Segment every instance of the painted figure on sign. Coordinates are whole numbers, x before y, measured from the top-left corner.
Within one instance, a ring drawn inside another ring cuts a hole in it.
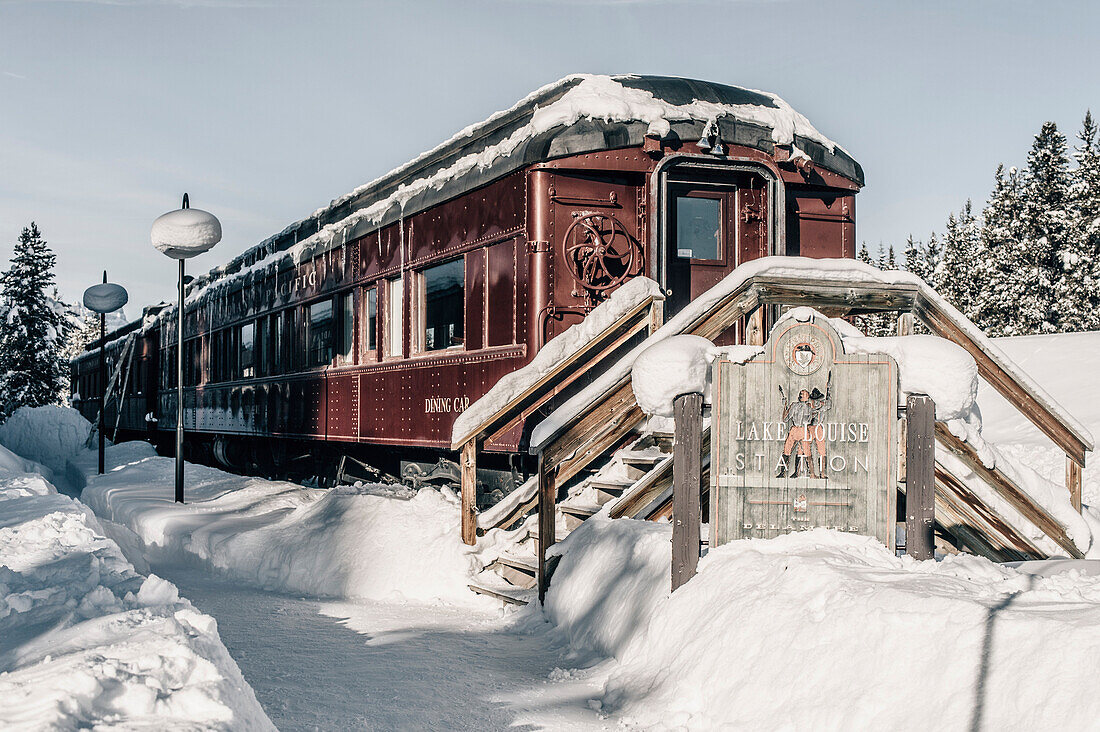
[[[828,393],[823,394],[818,388],[800,390],[797,402],[789,403],[781,385],[779,388],[784,404],[782,419],[786,426],[787,432],[784,444],[783,457],[778,466],[776,477],[799,477],[804,467],[803,461],[808,461],[811,477],[824,477],[824,465],[827,452],[826,447],[826,431],[823,421],[823,415],[832,407]],[[817,455],[814,461],[813,449],[816,448]]]

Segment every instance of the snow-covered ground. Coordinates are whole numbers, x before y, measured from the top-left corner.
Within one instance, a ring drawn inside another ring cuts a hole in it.
[[[179,596],[173,584],[154,575],[141,576],[91,512],[73,499],[58,494],[39,469],[0,447],[0,728],[17,730],[114,728],[272,730],[271,724],[219,638],[216,621]]]
[[[574,648],[616,658],[604,677],[601,710],[632,725],[684,729],[1095,729],[1100,711],[1091,671],[1100,652],[1100,578],[1074,570],[1046,579],[968,556],[921,562],[893,555],[873,539],[821,530],[766,540],[736,541],[713,550],[701,561],[699,575],[670,595],[670,525],[597,518],[587,521],[558,547],[563,554],[547,598],[546,617],[564,632]]]
[[[568,729],[653,728],[709,729],[1000,728],[1093,729],[1100,713],[1089,670],[1100,653],[1100,578],[1091,566],[1071,563],[1047,576],[966,556],[925,563],[896,557],[871,539],[820,531],[772,540],[735,542],[707,553],[698,576],[673,596],[669,591],[669,525],[593,518],[556,547],[563,554],[544,609],[534,606],[511,614],[466,590],[467,578],[486,564],[503,532],[492,532],[473,550],[458,537],[459,505],[450,492],[365,486],[326,491],[188,466],[188,504],[172,502],[172,463],[138,442],[108,448],[108,474],[98,477],[78,420],[62,410],[12,418],[0,441],[58,470],[71,460],[88,482],[82,496],[101,518],[48,487],[49,468],[0,451],[0,726],[67,727],[126,719],[133,725],[260,728],[269,724],[257,704],[283,728]],[[1090,429],[1100,435],[1100,399],[1082,378],[1100,352],[1100,333],[1000,340],[998,344]],[[983,388],[978,394],[985,439],[1059,483],[1064,459],[1028,422]],[[1100,503],[1100,470],[1086,470],[1085,502]]]

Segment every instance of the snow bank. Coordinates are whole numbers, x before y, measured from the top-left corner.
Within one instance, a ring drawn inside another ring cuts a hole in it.
[[[464,442],[474,430],[517,396],[593,340],[612,324],[651,297],[662,298],[660,286],[650,278],[636,277],[618,288],[607,300],[600,304],[579,323],[572,326],[543,346],[529,364],[501,378],[484,396],[473,403],[455,419],[452,430],[452,445]]]
[[[0,427],[0,444],[25,457],[43,464],[56,473],[63,474],[68,460],[83,450],[93,427],[76,409],[51,405],[38,407],[19,407]]]
[[[940,337],[928,335],[909,335],[897,337],[843,337],[845,350],[852,353],[885,353],[894,358],[899,368],[901,394],[927,394],[935,403],[937,420],[968,419],[974,407],[978,386],[977,366],[972,356],[960,346]]]
[[[174,504],[174,460],[151,455],[144,443],[125,443],[108,449],[109,472],[99,477],[89,463],[82,499],[99,515],[125,526],[141,539],[152,562],[187,562],[217,569],[228,576],[261,588],[321,596],[373,599],[397,599],[465,603],[480,602],[466,587],[469,575],[481,568],[476,555],[460,541],[460,502],[448,491],[425,489],[415,492],[384,486],[344,487],[330,490],[310,489],[295,484],[237,476],[204,466],[187,465],[186,505]]]
[[[602,712],[623,716],[624,724],[682,729],[963,729],[1091,729],[1100,715],[1100,699],[1092,692],[1090,670],[1100,649],[1100,578],[1075,570],[1044,578],[964,555],[926,563],[892,555],[871,538],[818,530],[767,540],[738,541],[713,550],[700,562],[700,574],[670,596],[670,526],[625,520],[596,520],[587,521],[558,547],[563,554],[547,595],[546,614],[576,648],[615,656],[602,699]]]
[[[274,730],[219,638],[214,620],[196,610],[170,583],[155,576],[141,577],[104,532],[92,513],[72,499],[62,496],[41,476],[15,473],[6,466],[0,468],[0,700],[0,729],[143,728],[147,729]]]

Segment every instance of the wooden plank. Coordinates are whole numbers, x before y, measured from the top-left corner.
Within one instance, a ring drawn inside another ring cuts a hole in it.
[[[1085,465],[1085,452],[1093,447],[1086,443],[1039,401],[1005,369],[999,358],[974,341],[940,309],[936,304],[920,296],[915,309],[916,314],[932,333],[953,341],[968,351],[974,358],[981,376],[1080,466]]]
[[[1021,489],[999,470],[989,468],[984,465],[971,446],[954,436],[943,423],[937,423],[935,431],[937,441],[961,459],[964,464],[988,484],[1014,508],[1066,551],[1073,558],[1083,558],[1083,554],[1066,534],[1065,527],[1029,498]]]
[[[538,521],[537,554],[538,570],[537,574],[538,596],[540,604],[543,603],[548,585],[548,576],[546,558],[546,551],[556,542],[555,531],[555,509],[557,493],[555,479],[551,464],[546,461],[544,455],[540,453],[538,468]]]
[[[541,453],[552,468],[559,483],[563,483],[577,474],[609,448],[642,423],[645,415],[636,404],[629,377],[622,381],[565,432],[544,448]]]
[[[453,450],[459,450],[465,441],[476,438],[482,440],[507,428],[525,411],[533,411],[586,371],[578,366],[583,362],[594,360],[598,361],[638,332],[650,326],[653,318],[652,306],[657,300],[651,297],[640,303],[613,323],[597,338],[589,342],[565,359],[540,379],[533,383],[469,434],[451,445]]]
[[[934,553],[935,441],[934,437],[935,403],[926,395],[913,394],[908,396],[906,407],[906,421],[907,427],[905,435],[906,449],[906,553],[920,560],[933,559]]]
[[[905,336],[912,335],[914,331],[914,319],[911,312],[904,312],[899,314],[897,321],[896,330],[897,336]]]
[[[811,279],[767,276],[756,276],[751,280],[759,296],[760,302],[768,304],[801,305],[844,312],[911,310],[919,292],[917,285],[901,283],[873,283],[838,280],[834,281],[815,281]]]
[[[1074,508],[1081,514],[1082,508],[1082,466],[1077,463],[1067,455],[1066,464],[1066,485],[1071,497],[1071,502]]]
[[[952,514],[971,529],[968,536],[958,531],[954,532],[957,537],[963,539],[971,549],[995,561],[1009,561],[1047,558],[1045,554],[1028,539],[998,515],[939,462],[936,467],[938,511],[941,516]],[[999,545],[992,544],[995,538],[1004,541]]]
[[[696,574],[700,551],[701,489],[702,393],[690,393],[676,397],[674,404],[675,442],[673,456],[673,487],[672,590],[676,590]]]
[[[673,460],[667,459],[659,464],[614,502],[609,512],[611,519],[624,518],[634,518],[644,508],[671,485]],[[705,442],[708,436],[704,435]]]
[[[462,539],[464,543],[471,546],[476,543],[477,533],[476,500],[476,470],[477,440],[472,440],[463,445],[460,458],[461,496],[462,509],[461,526]]]

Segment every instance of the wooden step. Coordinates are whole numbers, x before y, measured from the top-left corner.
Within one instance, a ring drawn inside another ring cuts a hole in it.
[[[595,489],[597,497],[597,502],[602,505],[621,496],[623,492],[633,485],[633,481],[602,479],[589,479],[587,485]]]
[[[624,455],[621,459],[622,464],[626,468],[628,477],[635,482],[655,467],[654,466],[666,458],[668,455]]]
[[[476,583],[469,583],[468,588],[475,593],[495,598],[505,603],[512,604],[518,606],[524,606],[530,603],[536,597],[537,593],[532,590],[507,589],[503,588],[491,587]]]
[[[571,531],[577,528],[582,523],[600,510],[601,506],[595,505],[565,504],[560,504],[558,508],[564,516],[567,529]]]
[[[562,530],[561,527],[556,527],[555,534],[555,538],[556,542],[561,542],[572,532],[569,530]],[[529,540],[533,543],[537,543],[539,534],[537,527],[533,527],[528,536]]]
[[[537,565],[533,558],[528,559],[507,555],[501,555],[488,565],[488,568],[494,571],[510,584],[521,589],[529,589],[535,586],[537,575]]]

